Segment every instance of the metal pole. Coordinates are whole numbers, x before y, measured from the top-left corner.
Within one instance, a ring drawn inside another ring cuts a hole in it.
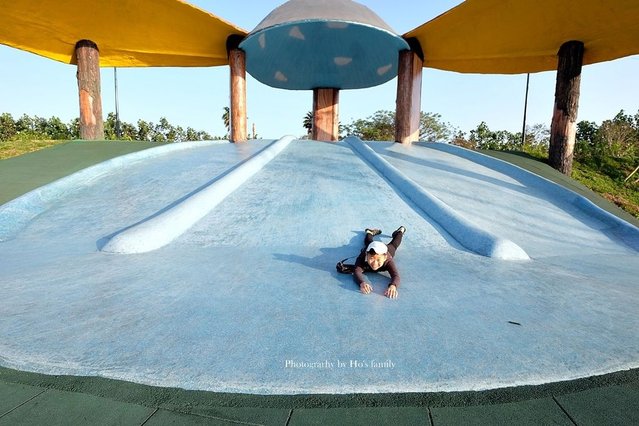
[[[523,119],[522,134],[522,147],[523,147],[525,143],[526,130],[526,126],[527,104],[528,100],[529,84],[530,75],[528,72],[526,82],[525,98],[524,107]]]
[[[115,97],[115,104],[116,124],[115,131],[117,139],[122,137],[120,125],[119,112],[118,88],[117,77],[117,68],[114,67],[114,75]]]

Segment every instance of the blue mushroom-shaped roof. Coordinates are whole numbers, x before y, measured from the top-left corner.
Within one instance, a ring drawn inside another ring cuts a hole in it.
[[[240,43],[240,48],[246,52],[248,72],[259,81],[273,87],[295,90],[305,90],[317,88],[353,89],[370,87],[385,83],[396,76],[399,51],[409,48],[405,40],[395,33],[386,23],[367,7],[349,0],[290,0],[274,10]]]

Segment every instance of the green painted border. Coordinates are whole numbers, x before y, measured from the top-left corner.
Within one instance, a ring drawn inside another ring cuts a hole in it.
[[[20,384],[50,389],[88,394],[118,401],[163,408],[188,413],[210,407],[308,408],[340,407],[345,408],[368,407],[399,407],[412,406],[445,407],[487,405],[517,402],[568,394],[597,388],[624,385],[639,386],[639,368],[580,379],[538,385],[511,387],[480,391],[445,392],[327,394],[271,395],[263,395],[187,390],[176,388],[157,387],[101,377],[53,375],[20,371],[0,366],[0,382]]]

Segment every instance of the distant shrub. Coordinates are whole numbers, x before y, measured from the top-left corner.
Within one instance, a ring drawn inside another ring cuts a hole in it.
[[[185,129],[171,124],[163,116],[157,124],[139,119],[136,125],[125,122],[117,122],[115,113],[109,113],[104,123],[105,135],[106,140],[132,140],[166,142],[192,141],[218,139],[203,131],[197,131],[189,127]],[[64,123],[60,118],[54,116],[48,119],[36,116],[32,117],[25,114],[17,120],[8,113],[1,113],[0,118],[0,141],[23,140],[64,140],[79,139],[79,119],[77,118],[68,123]]]

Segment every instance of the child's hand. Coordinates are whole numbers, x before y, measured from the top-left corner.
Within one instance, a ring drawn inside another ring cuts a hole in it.
[[[390,285],[387,289],[384,294],[389,298],[393,299],[397,298],[398,293],[395,285]]]
[[[364,282],[360,284],[360,291],[364,294],[369,294],[372,290],[371,284]]]

